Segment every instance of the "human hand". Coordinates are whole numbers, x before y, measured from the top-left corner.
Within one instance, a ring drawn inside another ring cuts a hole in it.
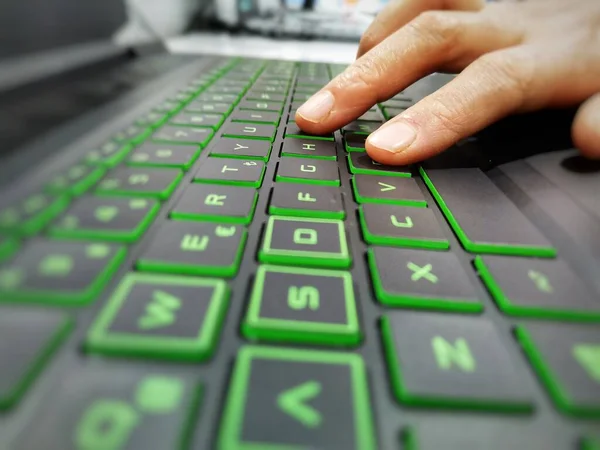
[[[582,104],[573,122],[572,135],[575,144],[586,157],[600,158],[600,0],[527,0],[517,3],[495,3],[484,5],[483,0],[394,0],[378,15],[361,40],[357,60],[298,109],[296,121],[303,130],[317,134],[330,132],[359,117],[374,104],[389,98],[424,76],[435,71],[463,71],[456,78],[382,126],[367,138],[366,150],[373,159],[386,164],[403,165],[429,158],[510,113],[531,111],[547,107],[563,107]]]

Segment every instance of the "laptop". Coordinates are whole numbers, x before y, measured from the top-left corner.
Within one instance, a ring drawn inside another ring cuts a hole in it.
[[[570,111],[552,111],[510,118],[460,143],[438,157],[411,167],[387,167],[370,160],[363,147],[367,134],[445,82],[443,76],[431,76],[370,109],[362,117],[328,136],[307,135],[294,124],[294,109],[345,67],[339,65],[212,55],[170,55],[158,47],[115,48],[108,52],[44,75],[24,71],[0,96],[3,127],[0,169],[0,448],[14,450],[326,449],[331,450],[592,450],[600,447],[600,166],[580,158],[569,140]]]

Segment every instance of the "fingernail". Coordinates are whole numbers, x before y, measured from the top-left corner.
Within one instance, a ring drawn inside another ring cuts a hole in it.
[[[369,136],[368,140],[370,144],[380,149],[395,153],[400,153],[410,146],[415,140],[417,136],[416,130],[411,126],[404,122],[395,122],[384,126]]]
[[[327,117],[333,108],[335,99],[332,93],[326,90],[323,90],[313,96],[298,109],[297,113],[310,122],[316,123],[320,122]]]

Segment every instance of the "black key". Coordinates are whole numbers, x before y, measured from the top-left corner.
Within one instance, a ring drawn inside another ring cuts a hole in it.
[[[189,423],[197,412],[200,390],[195,377],[187,375],[176,375],[157,372],[151,369],[117,369],[101,365],[66,374],[52,390],[32,422],[21,435],[14,450],[44,449],[49,450],[70,450],[95,448],[133,450],[154,448],[159,449],[176,449],[189,439]]]
[[[247,233],[245,229],[237,225],[221,225],[208,222],[196,222],[168,221],[161,227],[137,262],[138,269],[145,271],[226,277],[234,276],[238,270]]]
[[[11,408],[17,403],[37,376],[44,364],[62,341],[71,327],[71,321],[67,315],[53,311],[38,311],[22,309],[11,309],[1,308],[0,313],[0,410],[5,410]]]
[[[261,139],[266,140],[273,141],[277,129],[274,125],[266,124],[253,124],[232,122],[225,126],[222,133],[224,137]]]
[[[241,110],[238,110],[232,114],[231,118],[233,122],[263,123],[275,125],[279,124],[280,117],[279,113],[267,111]]]
[[[203,184],[197,183],[187,187],[183,195],[173,209],[170,216],[177,219],[206,220],[247,224],[251,222],[257,198],[257,194],[255,189],[243,187]]]
[[[136,123],[143,126],[154,126],[158,124],[164,117],[164,114],[156,112],[151,111],[142,116],[136,120]]]
[[[334,142],[324,141],[313,139],[303,139],[289,138],[284,140],[281,151],[282,155],[300,156],[313,157],[311,158],[336,160],[337,156],[336,147]]]
[[[427,203],[424,196],[419,187],[414,179],[408,178],[358,174],[353,177],[352,181],[356,200],[360,203],[370,203],[393,204],[418,207],[426,207]]]
[[[411,426],[405,436],[403,449],[410,450],[505,450],[509,449],[538,450],[575,450],[574,441],[570,433],[552,432],[555,430],[546,430],[542,428],[540,432],[532,431],[532,422],[518,418],[511,420],[490,420],[482,414],[477,418],[452,417],[432,418],[421,421],[415,426]],[[588,450],[596,450],[594,447]]]
[[[450,245],[435,217],[434,213],[430,209],[391,205],[365,204],[360,207],[359,213],[363,236],[366,242],[370,244],[391,245],[410,247],[438,249],[448,249]]]
[[[392,313],[383,318],[382,327],[392,386],[398,400],[409,405],[463,409],[482,409],[512,411],[531,411],[531,397],[523,383],[526,379],[525,373],[501,343],[505,340],[496,331],[492,323],[484,319],[461,316],[439,315],[407,311],[402,313]]]
[[[297,86],[294,90],[295,93],[305,94],[309,95],[313,95],[314,94],[320,90],[321,89],[317,87],[307,86]]]
[[[356,345],[362,339],[357,315],[351,276],[349,272],[314,269],[270,266],[260,266],[254,280],[254,286],[247,315],[242,326],[245,336],[251,339],[306,343],[314,343],[324,345]]]
[[[117,141],[122,143],[127,141],[134,140],[140,136],[145,130],[144,128],[136,125],[130,125],[130,126],[120,131],[113,136],[113,140]]]
[[[300,84],[318,85],[323,86],[329,82],[330,78],[329,77],[324,75],[322,76],[313,76],[307,75],[305,76],[298,76],[297,79],[297,83]]]
[[[370,110],[366,112],[356,120],[360,123],[366,121],[370,121],[375,122],[381,124],[382,119],[377,109],[373,110]],[[360,130],[358,131],[362,131],[364,130]]]
[[[278,215],[304,217],[316,217],[336,219],[344,219],[345,215],[340,190],[335,187],[302,184],[286,183],[276,183],[273,191],[269,208],[269,213],[273,215]]]
[[[131,149],[131,145],[125,145],[120,143],[109,141],[100,146],[98,149],[88,152],[84,159],[89,163],[95,165],[114,166],[124,159]]]
[[[155,110],[164,113],[168,113],[175,109],[179,104],[179,102],[169,101],[165,101],[152,108]]]
[[[187,105],[184,109],[189,112],[200,113],[228,114],[233,108],[233,105],[229,103],[216,102],[210,103],[203,101],[194,100]]]
[[[271,143],[264,140],[258,140],[235,138],[220,137],[210,149],[210,156],[224,157],[229,158],[234,158],[238,157],[243,158],[268,160],[271,150]]]
[[[482,253],[495,253],[525,256],[552,257],[556,256],[556,251],[542,234],[480,169],[421,170],[422,176],[465,249],[471,252]]]
[[[80,195],[87,191],[92,186],[104,176],[104,169],[83,162],[70,166],[69,168],[62,171],[52,178],[46,185],[46,190],[55,194],[64,193],[75,195]]]
[[[241,82],[243,83],[239,85],[238,84],[234,85],[224,85],[215,83],[203,92],[213,94],[231,94],[236,96],[236,99],[240,95],[245,91],[244,87],[246,83]]]
[[[475,264],[481,277],[501,309],[508,314],[544,318],[594,320],[600,320],[600,303],[597,295],[580,280],[563,260],[547,260],[487,255],[482,257],[476,257]]]
[[[313,93],[304,93],[296,91],[295,91],[293,95],[293,102],[297,103],[300,102],[304,103],[305,102],[312,97]]]
[[[259,260],[266,263],[315,266],[323,267],[348,268],[351,264],[351,257],[348,250],[343,221],[338,220],[309,218],[311,219],[277,216],[271,216],[268,221],[263,240],[263,245],[259,253]]]
[[[121,282],[89,332],[86,343],[86,349],[95,353],[125,356],[136,356],[183,361],[202,361],[208,358],[215,349],[227,304],[228,291],[227,284],[222,280],[193,277],[170,276],[151,274],[130,273]]]
[[[564,412],[575,415],[590,417],[600,417],[600,332],[597,326],[578,324],[554,323],[529,323],[517,328],[517,337],[542,381],[545,385],[557,406]]]
[[[128,161],[128,165],[143,166],[174,167],[178,168],[189,169],[200,155],[201,148],[196,145],[167,144],[167,143],[162,144],[158,143],[146,142],[137,147],[131,154]]]
[[[95,298],[101,291],[124,259],[125,249],[119,246],[100,243],[89,243],[70,241],[40,239],[30,241],[7,263],[0,267],[0,300],[12,301],[37,302],[44,304],[52,304],[70,306],[85,304]]]
[[[178,126],[167,125],[154,132],[151,139],[155,142],[165,142],[189,144],[199,144],[204,148],[213,136],[213,131],[209,128]]]
[[[53,219],[64,210],[68,203],[68,197],[63,195],[51,195],[43,193],[33,193],[20,202],[0,209],[0,231],[4,231],[9,234],[22,235],[32,235],[37,233],[42,229]]]
[[[96,192],[102,194],[139,196],[148,197],[156,197],[160,199],[166,199],[173,193],[180,181],[183,175],[180,170],[163,168],[150,168],[120,167],[109,172],[105,178],[97,186]]]
[[[197,97],[195,101],[197,102],[212,103],[228,103],[233,104],[238,100],[239,96],[232,94],[219,94],[205,93]]]
[[[296,123],[297,122],[290,121],[286,126],[285,137],[291,137],[322,140],[332,141],[334,140],[333,133],[326,134],[322,135],[315,135],[307,133],[300,129]]]
[[[79,238],[128,242],[133,242],[139,239],[148,227],[156,215],[160,207],[159,203],[154,200],[138,198],[129,198],[86,196],[80,198],[70,206],[63,217],[56,221],[54,225],[50,227],[49,233],[54,236],[75,239]]]
[[[386,305],[442,309],[461,311],[478,311],[482,310],[482,305],[470,281],[456,256],[452,253],[384,247],[374,247],[369,250],[369,265],[376,295],[379,301]]]
[[[207,158],[201,165],[199,169],[196,173],[194,179],[200,181],[224,184],[228,184],[257,187],[261,185],[264,172],[265,164],[261,161],[215,158]]]
[[[372,121],[356,120],[351,122],[343,127],[342,129],[344,133],[351,132],[362,134],[370,134],[377,130],[382,124],[381,122],[377,121]]]
[[[340,186],[340,181],[337,162],[325,160],[310,160],[303,158],[283,157],[279,164],[276,177],[276,181],[291,182],[296,182],[325,185],[336,186]]]
[[[255,100],[242,100],[239,104],[239,109],[250,110],[269,111],[279,113],[283,110],[283,103],[279,102]]]
[[[224,116],[220,114],[204,113],[199,113],[185,112],[185,111],[177,114],[170,119],[169,122],[176,125],[185,125],[199,127],[204,127],[216,129],[221,125],[224,119]]]
[[[275,85],[262,82],[258,81],[253,85],[253,89],[261,92],[277,94],[285,95],[289,89],[284,85]]]
[[[246,347],[238,353],[220,432],[218,449],[264,448],[370,450],[378,448],[375,441],[365,369],[362,359],[355,354],[256,347]]]
[[[411,177],[410,169],[406,166],[387,166],[379,163],[373,160],[365,153],[355,153],[357,152],[348,154],[349,169],[352,174],[365,174],[382,175],[404,177]]]
[[[251,90],[246,94],[245,99],[248,100],[256,101],[279,102],[284,102],[288,96],[285,95],[267,92],[260,90]]]
[[[359,133],[344,133],[344,139],[346,147],[346,151],[351,152],[365,152],[365,146],[367,135]]]

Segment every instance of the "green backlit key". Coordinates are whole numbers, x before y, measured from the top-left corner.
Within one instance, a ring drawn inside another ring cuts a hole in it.
[[[84,164],[73,165],[63,173],[61,173],[52,178],[46,186],[47,192],[56,193],[65,193],[73,195],[81,195],[100,180],[104,174],[104,169],[91,166]]]
[[[0,346],[0,366],[2,370],[0,374],[0,410],[9,409],[17,403],[38,375],[47,361],[62,341],[70,329],[71,321],[66,314],[53,311],[40,311],[2,307],[0,311],[0,334],[3,342]]]
[[[256,123],[260,123],[271,124],[277,126],[280,120],[280,114],[275,112],[265,111],[244,110],[240,110],[233,113],[231,118],[233,122]]]
[[[124,159],[132,149],[132,145],[118,143],[110,140],[98,148],[90,152],[86,155],[85,159],[89,164],[106,166],[110,167],[114,167]]]
[[[276,216],[271,216],[268,221],[261,248],[259,252],[259,261],[267,263],[314,266],[321,267],[348,268],[351,264],[351,258],[348,248],[344,227],[344,222],[338,220],[318,219],[310,219]]]
[[[542,234],[497,186],[479,169],[467,169],[425,170],[421,167],[421,175],[466,250],[475,253],[494,253],[510,255],[546,257],[555,257],[556,251]]]
[[[42,449],[47,450],[85,449],[126,450],[154,448],[158,449],[181,450],[189,448],[192,428],[190,424],[196,423],[201,391],[196,375],[176,374],[172,371],[146,367],[132,367],[124,368],[101,364],[95,367],[84,367],[74,372],[67,371],[63,376],[57,378],[57,384],[48,389],[48,398],[31,420],[34,425],[22,432],[12,449],[17,450]]]
[[[146,142],[139,146],[131,153],[127,163],[130,166],[171,167],[176,168],[189,169],[200,155],[201,149],[198,145],[162,144],[158,143]]]
[[[151,197],[155,197],[163,200],[168,198],[173,192],[179,183],[183,175],[180,170],[164,168],[148,168],[120,167],[108,173],[106,177],[97,186],[96,192],[105,195],[117,195]]]
[[[385,305],[415,308],[428,308],[444,310],[472,312],[481,311],[483,307],[471,283],[456,256],[451,253],[432,251],[394,248],[386,247],[374,247],[369,250],[368,256],[375,293],[379,301]]]
[[[285,133],[286,138],[294,138],[307,139],[320,140],[335,141],[332,133],[324,135],[313,135],[302,131],[294,121],[290,121],[287,125]]]
[[[548,260],[490,255],[476,257],[475,265],[481,277],[501,309],[508,314],[518,316],[527,316],[543,318],[590,321],[600,321],[600,303],[597,295],[581,281],[563,260]]]
[[[274,215],[323,218],[336,219],[345,219],[345,214],[340,189],[336,187],[303,184],[287,183],[276,183],[271,198],[269,209],[269,214]]]
[[[154,133],[151,138],[153,142],[164,142],[178,144],[194,144],[199,145],[203,148],[207,145],[213,135],[213,132],[211,128],[206,128],[183,126],[164,125],[156,131]]]
[[[575,324],[553,323],[530,323],[517,327],[516,334],[531,363],[546,387],[557,406],[565,413],[585,417],[600,417],[600,332],[597,326]]]
[[[279,164],[275,181],[297,183],[303,183],[332,186],[340,186],[340,179],[337,161],[291,157],[282,157]]]
[[[218,129],[224,120],[224,115],[208,113],[199,113],[185,112],[186,111],[178,113],[169,120],[170,124],[198,127],[205,127],[214,129]]]
[[[160,206],[156,200],[140,198],[128,198],[96,196],[84,196],[71,205],[64,215],[51,226],[49,232],[52,236],[77,239],[90,239],[129,242],[133,242],[139,239],[157,214]]]
[[[190,361],[201,361],[207,359],[214,351],[227,307],[228,289],[224,280],[130,273],[122,280],[89,332],[86,342],[87,350],[96,353]]]
[[[334,142],[323,141],[311,139],[303,139],[289,138],[284,140],[282,145],[281,154],[286,156],[290,156],[310,158],[321,159],[336,160],[337,156],[336,147]]]
[[[268,111],[272,112],[281,113],[283,106],[283,102],[253,100],[244,99],[239,104],[239,108],[243,110],[247,110]]]
[[[196,102],[214,102],[235,103],[238,99],[238,95],[230,94],[218,94],[206,93],[201,95],[196,98]]]
[[[18,241],[10,237],[0,235],[0,262],[4,260],[9,258],[18,248]]]
[[[263,101],[281,103],[285,101],[287,97],[286,95],[268,92],[260,90],[250,90],[245,97],[246,100]]]
[[[391,384],[398,402],[413,406],[480,410],[484,409],[511,412],[526,412],[532,409],[532,400],[524,381],[525,369],[516,365],[512,356],[502,344],[503,340],[497,333],[493,324],[485,319],[459,316],[437,316],[425,313],[407,311],[402,313],[390,313],[382,319],[383,342],[390,373]]]
[[[366,153],[354,152],[348,154],[348,160],[350,172],[354,174],[383,175],[388,176],[407,177],[411,177],[410,169],[405,166],[387,166],[379,163],[371,159]]]
[[[450,245],[448,240],[438,223],[433,212],[425,208],[416,208],[404,206],[371,204],[363,204],[359,210],[361,227],[363,236],[366,242],[370,244],[391,245],[410,247],[436,249],[448,249]]]
[[[356,120],[344,126],[342,129],[344,133],[352,132],[358,134],[363,134],[368,135],[372,133],[378,129],[382,125],[381,121]]]
[[[66,208],[68,204],[68,200],[66,196],[53,195],[42,193],[38,193],[28,197],[20,203],[16,204],[0,209],[0,230],[10,234],[24,236],[32,235],[38,232]]]
[[[256,139],[273,141],[276,131],[276,126],[269,124],[254,124],[233,122],[223,128],[223,137],[237,138]]]
[[[353,291],[351,274],[347,272],[272,266],[261,266],[257,272],[247,315],[243,325],[244,334],[251,339],[307,343],[322,345],[355,345],[360,341],[361,337]]]
[[[218,102],[214,102],[206,103],[208,102],[194,100],[183,109],[188,112],[199,113],[208,113],[223,114],[227,115],[233,109],[233,105],[229,103]]]
[[[267,141],[238,138],[230,138],[222,137],[214,142],[211,146],[209,155],[212,157],[235,158],[248,159],[260,159],[264,161],[268,161],[271,150],[271,143]]]
[[[70,306],[77,306],[87,303],[96,297],[115,272],[125,256],[125,249],[119,246],[100,243],[89,243],[70,241],[37,239],[28,242],[11,260],[0,267],[0,299],[7,301],[21,301]]]
[[[347,152],[365,152],[365,146],[367,135],[359,133],[349,132],[351,133],[345,133],[344,136],[345,148]]]
[[[247,233],[245,229],[238,225],[225,224],[221,225],[209,222],[167,221],[158,231],[137,262],[138,269],[146,271],[181,274],[232,277],[237,273],[245,244]]]
[[[378,448],[375,440],[365,366],[360,356],[354,354],[265,347],[245,347],[238,353],[219,435],[218,450],[271,449],[318,449],[373,450]]]
[[[356,200],[360,203],[367,203],[390,204],[417,207],[426,207],[427,203],[424,196],[415,180],[410,178],[392,177],[380,175],[371,175],[357,174],[352,179],[352,184]]]
[[[219,222],[248,224],[252,219],[258,195],[254,188],[199,183],[188,186],[180,199],[171,212],[170,216],[175,219],[200,220],[205,220]]]
[[[28,235],[36,233],[48,223],[51,219],[62,211],[68,204],[68,197],[53,194],[37,193],[31,195],[20,202],[0,209],[0,231],[23,235]]]
[[[262,183],[265,167],[264,162],[260,161],[237,159],[207,158],[200,166],[194,177],[194,181],[199,182],[238,185],[242,186],[259,187]]]

